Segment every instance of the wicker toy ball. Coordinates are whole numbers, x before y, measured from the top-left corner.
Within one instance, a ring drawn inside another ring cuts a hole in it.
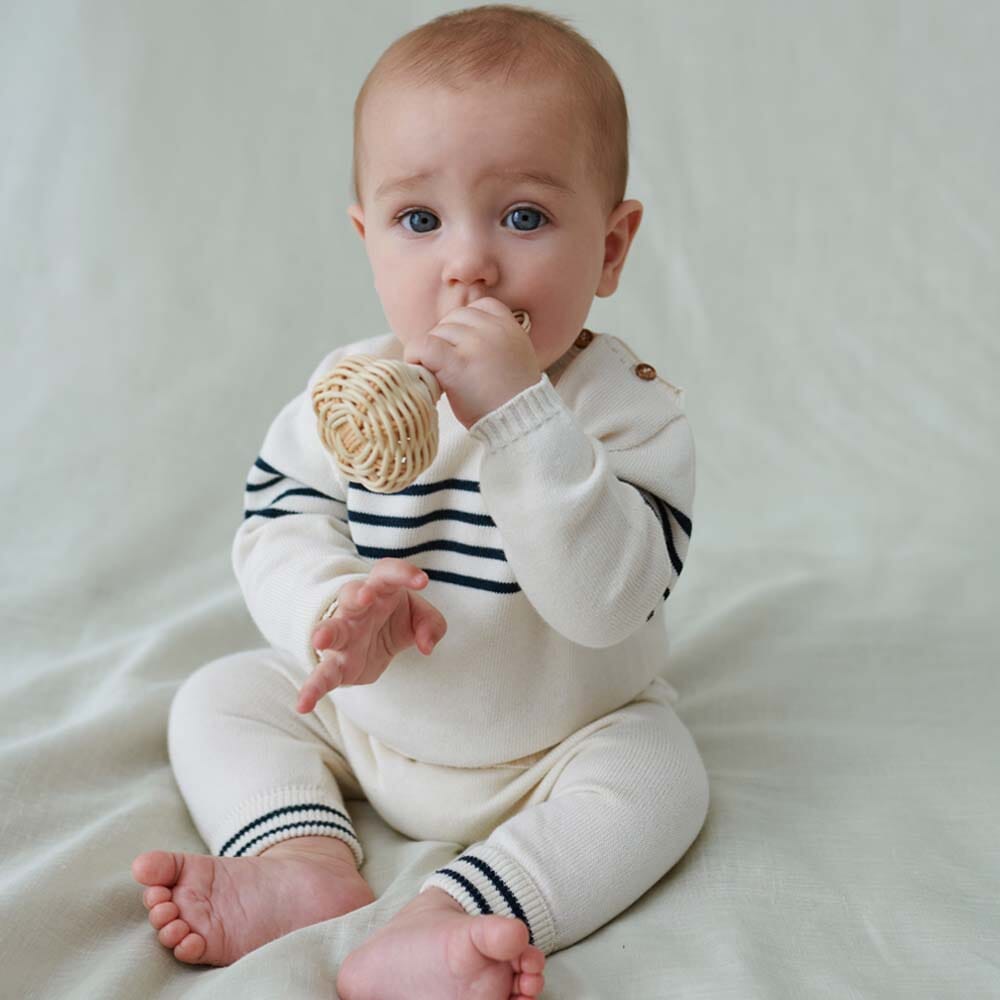
[[[438,417],[436,407],[442,393],[435,375],[422,366],[359,353],[348,357],[314,383],[312,399],[322,443],[331,454],[346,479],[362,483],[369,490],[380,493],[394,493],[406,488],[434,461],[438,446]],[[513,314],[527,334],[530,330],[530,316],[520,309]]]

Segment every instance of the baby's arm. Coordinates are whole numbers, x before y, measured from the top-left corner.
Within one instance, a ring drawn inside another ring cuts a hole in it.
[[[232,548],[232,564],[251,616],[267,642],[291,655],[310,670],[319,661],[310,641],[316,628],[346,582],[368,578],[372,563],[359,555],[351,537],[347,516],[347,488],[319,439],[308,385],[305,391],[287,404],[273,421],[248,476],[244,506],[244,519],[236,533]],[[337,362],[341,349],[324,359],[308,383]]]
[[[469,431],[483,440],[486,448],[480,467],[481,489],[486,506],[502,535],[505,554],[523,591],[541,616],[561,634],[582,645],[600,649],[623,641],[651,617],[677,583],[689,547],[694,490],[694,445],[687,417],[665,394],[662,403],[663,425],[638,443],[621,436],[604,441],[585,433],[553,387],[545,381],[482,419]]]

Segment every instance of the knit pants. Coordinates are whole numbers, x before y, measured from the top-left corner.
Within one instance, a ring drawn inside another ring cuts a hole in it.
[[[692,737],[673,710],[669,687],[657,678],[630,704],[586,725],[555,746],[525,758],[493,766],[464,768],[426,763],[406,757],[356,727],[329,696],[322,699],[313,714],[299,715],[294,706],[305,676],[282,652],[265,647],[224,656],[198,669],[180,688],[171,706],[168,736],[171,765],[195,825],[214,856],[247,857],[288,838],[320,834],[339,838],[350,846],[360,867],[365,857],[344,800],[366,798],[387,823],[409,838],[451,841],[466,847],[455,860],[429,875],[420,890],[436,885],[454,897],[470,913],[518,917],[528,926],[531,942],[547,955],[567,947],[613,919],[660,879],[688,849],[704,823],[708,806],[708,778]]]

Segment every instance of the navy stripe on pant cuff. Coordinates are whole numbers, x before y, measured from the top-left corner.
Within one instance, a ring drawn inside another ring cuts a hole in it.
[[[515,894],[494,869],[480,858],[470,855],[462,855],[452,863],[464,862],[473,866],[483,873],[507,904],[513,916],[522,921],[529,930],[529,944],[535,944],[534,935],[529,921]],[[437,874],[448,876],[458,882],[471,896],[483,914],[492,914],[493,912],[486,899],[476,886],[468,878],[451,868],[438,869]]]
[[[272,810],[245,825],[220,848],[219,856],[225,856],[227,852],[245,836],[256,828],[265,827],[263,831],[233,852],[231,856],[236,857],[240,856],[262,840],[275,834],[303,826],[321,827],[339,830],[360,846],[360,842],[354,831],[349,817],[341,811],[321,803],[305,803],[297,805],[287,806]],[[294,819],[295,814],[318,812],[331,815],[344,822],[309,818]],[[289,818],[292,822],[276,826],[273,822],[283,817]]]

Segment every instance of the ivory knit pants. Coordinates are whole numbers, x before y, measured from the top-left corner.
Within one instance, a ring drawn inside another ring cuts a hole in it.
[[[360,867],[365,857],[345,804],[345,799],[367,799],[384,820],[408,838],[452,841],[467,847],[454,861],[430,875],[420,887],[439,886],[471,913],[518,917],[528,925],[531,942],[546,954],[566,948],[611,920],[659,880],[687,850],[704,823],[708,806],[708,778],[692,737],[671,706],[670,687],[658,679],[629,704],[585,726],[554,747],[519,760],[486,767],[464,768],[429,764],[406,757],[357,728],[327,696],[310,715],[295,711],[298,690],[305,678],[283,653],[266,647],[228,655],[199,668],[179,689],[171,707],[167,741],[176,779],[196,827],[212,853],[218,856],[253,856],[283,839],[322,834],[339,838],[351,846]]]

